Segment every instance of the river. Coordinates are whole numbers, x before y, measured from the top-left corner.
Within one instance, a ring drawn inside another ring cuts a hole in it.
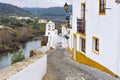
[[[33,39],[33,40],[20,45],[21,50],[22,48],[22,53],[25,54],[25,58],[29,58],[30,54],[30,51],[33,49],[37,48],[41,46],[41,42],[40,39]],[[4,53],[0,55],[0,69],[2,69],[10,65],[11,65],[11,61],[12,55],[14,53],[6,52],[8,53]]]

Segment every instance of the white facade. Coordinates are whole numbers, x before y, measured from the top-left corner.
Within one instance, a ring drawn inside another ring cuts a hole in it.
[[[46,28],[45,35],[48,36],[53,36],[55,31],[55,23],[51,21],[50,20],[47,24],[46,22]]]
[[[51,21],[50,20],[47,24],[46,22],[46,27],[45,36],[48,36],[48,44],[46,44],[51,46],[49,47],[56,48],[56,45],[57,41],[56,41],[58,37],[58,31],[59,30],[55,29],[55,23]]]
[[[4,28],[4,26],[2,25],[0,25],[0,28]]]
[[[20,20],[25,19],[25,20],[30,19],[32,18],[28,17],[16,17],[16,19]]]
[[[39,19],[38,22],[39,23],[47,23],[47,20],[43,19]]]
[[[106,0],[105,8],[105,12],[104,14],[100,14],[99,11],[100,0],[74,0],[76,1],[72,1],[73,10],[72,15],[72,28],[70,31],[69,47],[71,50],[74,49],[73,54],[74,59],[76,59],[77,56],[75,55],[77,54],[76,51],[80,52],[87,57],[97,62],[110,70],[117,75],[120,76],[120,4],[115,2],[115,0],[110,0],[112,1]],[[77,19],[82,19],[82,11],[83,9],[81,5],[84,4],[85,4],[85,34],[82,34],[77,31]],[[93,47],[94,43],[93,41],[93,37],[95,37],[99,39],[99,51],[98,53],[93,51]],[[80,45],[82,44],[80,39],[83,38],[86,40],[85,48],[85,52],[83,52],[80,50],[81,46]],[[75,33],[75,37],[74,35]]]
[[[67,43],[67,41],[64,36],[67,35],[67,30],[65,26],[66,25],[62,25],[62,47],[64,48],[68,46]]]

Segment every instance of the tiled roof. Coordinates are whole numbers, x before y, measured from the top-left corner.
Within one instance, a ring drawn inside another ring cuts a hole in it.
[[[115,0],[116,3],[120,3],[120,0]]]

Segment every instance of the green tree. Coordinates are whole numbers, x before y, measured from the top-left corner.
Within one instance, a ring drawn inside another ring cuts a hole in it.
[[[21,61],[24,59],[25,59],[24,53],[23,55],[21,48],[18,52],[14,52],[12,56],[12,60],[11,64]]]

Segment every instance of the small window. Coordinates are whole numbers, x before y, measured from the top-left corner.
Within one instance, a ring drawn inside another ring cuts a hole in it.
[[[99,14],[105,14],[106,10],[106,0],[99,0]]]
[[[48,32],[48,35],[50,35],[50,32]]]
[[[51,26],[49,24],[48,26],[48,30],[50,30]]]
[[[93,37],[93,52],[99,53],[99,38],[95,37]]]
[[[86,9],[85,11],[86,7],[85,3],[82,3],[81,6],[81,15],[82,19],[85,19],[85,13]]]
[[[52,27],[53,31],[55,29],[53,24]]]
[[[86,48],[86,42],[85,38],[80,38],[80,51],[84,52],[85,54],[86,50],[85,51]]]

